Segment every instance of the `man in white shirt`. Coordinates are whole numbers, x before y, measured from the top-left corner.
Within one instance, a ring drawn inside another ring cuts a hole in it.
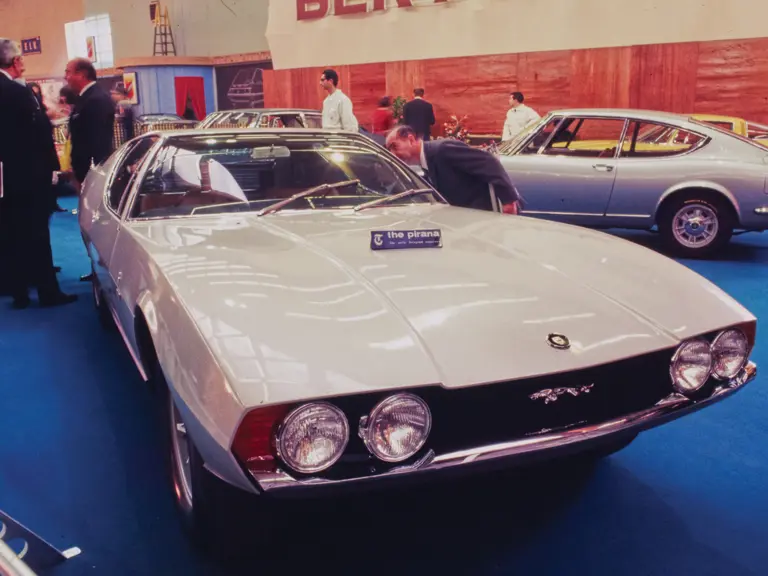
[[[531,108],[524,104],[524,96],[520,91],[511,93],[509,102],[510,106],[503,129],[502,141],[511,140],[529,125],[539,120],[541,116]]]
[[[337,87],[339,79],[338,75],[334,70],[328,69],[323,72],[320,79],[320,83],[323,88],[328,94],[323,103],[322,122],[323,129],[349,130],[355,132],[359,132],[359,124],[353,112],[353,106],[350,98]]]

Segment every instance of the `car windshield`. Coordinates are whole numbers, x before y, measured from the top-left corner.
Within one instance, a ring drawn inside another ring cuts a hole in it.
[[[507,141],[502,142],[497,149],[499,154],[507,155],[511,155],[516,152],[519,147],[528,137],[531,134],[542,126],[546,125],[551,119],[553,115],[546,115],[545,117],[529,125],[511,139]]]
[[[275,133],[248,133],[179,135],[167,140],[151,160],[131,211],[131,218],[159,218],[239,212],[257,212],[325,184],[334,186],[316,193],[293,199],[282,210],[347,209],[388,196],[427,187],[426,183],[400,163],[363,138],[329,134]],[[383,205],[389,206],[440,201],[435,195],[410,195]]]

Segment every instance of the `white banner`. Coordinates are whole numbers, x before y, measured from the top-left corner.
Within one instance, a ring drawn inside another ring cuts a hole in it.
[[[556,50],[762,37],[768,36],[768,3],[751,0],[547,0],[270,0],[267,36],[275,68],[294,68]]]

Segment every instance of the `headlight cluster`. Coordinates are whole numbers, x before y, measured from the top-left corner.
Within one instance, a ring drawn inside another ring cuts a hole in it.
[[[349,441],[350,429],[347,418],[341,410],[326,401],[303,405],[290,412],[284,419],[277,433],[276,444],[278,454],[282,461],[292,469],[303,474],[317,473],[330,467],[341,457]],[[368,450],[382,461],[392,463],[404,461],[416,454],[425,444],[431,430],[432,418],[427,404],[418,396],[403,393],[390,396],[378,403],[369,414],[361,419],[359,434]]]
[[[719,380],[729,380],[735,377],[745,365],[748,359],[750,344],[748,338],[742,330],[736,329],[730,329],[722,332],[710,343],[701,337],[681,343],[671,361],[670,373],[673,384],[678,391],[684,394],[691,394],[701,389],[712,375]]]

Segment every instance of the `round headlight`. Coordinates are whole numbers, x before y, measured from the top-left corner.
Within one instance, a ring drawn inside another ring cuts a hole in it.
[[[711,373],[713,361],[709,343],[702,339],[698,339],[682,343],[677,350],[671,362],[670,373],[675,388],[681,393],[692,393],[701,388],[707,381]]]
[[[411,394],[396,394],[383,400],[374,408],[361,428],[360,435],[370,452],[378,458],[386,462],[401,462],[416,454],[425,444],[431,429],[432,418],[427,404],[420,398]]]
[[[349,427],[347,419],[342,411],[329,403],[310,403],[295,409],[286,416],[278,432],[277,443],[278,455],[284,463],[294,470],[301,473],[315,473],[329,468],[340,458],[346,447],[349,439]]]
[[[749,350],[749,343],[747,337],[741,330],[731,329],[720,333],[715,339],[712,345],[713,367],[713,373],[716,378],[723,380],[728,380],[734,378],[743,367],[748,358]]]

